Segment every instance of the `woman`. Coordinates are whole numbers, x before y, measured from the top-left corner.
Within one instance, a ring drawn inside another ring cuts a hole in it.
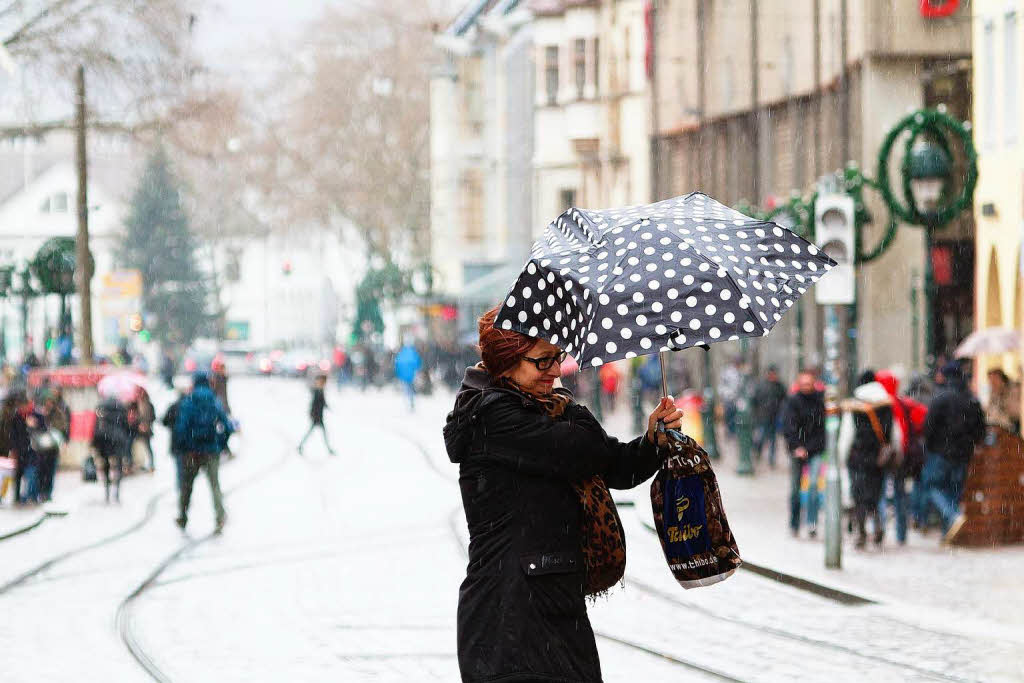
[[[990,397],[985,413],[987,423],[998,426],[1014,434],[1020,434],[1020,388],[1019,384],[1012,382],[1002,369],[995,368],[989,370],[987,374],[990,387]]]
[[[880,546],[885,536],[879,513],[879,507],[884,479],[884,470],[880,462],[883,446],[899,450],[902,439],[898,427],[894,427],[892,402],[884,387],[876,381],[874,373],[870,370],[863,373],[854,392],[854,399],[842,402],[843,414],[839,437],[839,450],[848,467],[857,533],[856,547],[860,549],[867,545],[866,520],[869,514],[873,517],[874,543]]]
[[[565,353],[548,342],[494,327],[497,307],[479,319],[481,364],[469,368],[443,431],[449,458],[460,465],[460,487],[470,535],[468,574],[461,587],[458,612],[458,658],[463,681],[601,681],[601,671],[594,636],[586,613],[581,500],[574,485],[599,474],[611,488],[632,488],[653,475],[664,460],[655,445],[657,422],[662,419],[668,428],[679,429],[682,413],[665,397],[649,417],[647,434],[625,444],[608,436],[588,410],[573,401],[571,393],[555,385]]]

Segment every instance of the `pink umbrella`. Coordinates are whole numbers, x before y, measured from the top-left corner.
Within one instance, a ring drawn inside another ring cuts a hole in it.
[[[1021,337],[1017,330],[1006,328],[985,328],[971,333],[957,348],[954,353],[955,358],[973,357],[987,353],[999,353],[1017,351],[1021,349]]]
[[[129,402],[134,401],[145,387],[145,379],[143,375],[137,373],[124,371],[108,375],[101,379],[97,385],[97,392],[104,397],[113,397],[123,402]]]

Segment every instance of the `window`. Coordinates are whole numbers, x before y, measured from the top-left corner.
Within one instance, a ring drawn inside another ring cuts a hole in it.
[[[545,81],[547,101],[548,106],[557,104],[559,84],[558,53],[558,46],[547,46],[545,49]]]
[[[69,209],[69,195],[65,192],[60,192],[46,197],[40,206],[40,213],[67,213]]]
[[[232,248],[227,250],[226,255],[224,272],[226,280],[231,283],[235,283],[240,281],[241,267],[241,249],[237,248]]]
[[[593,76],[594,90],[595,94],[600,93],[600,61],[599,38],[593,38],[593,53],[592,57],[593,61]]]
[[[563,211],[575,206],[576,202],[576,190],[572,188],[564,188],[560,190],[560,203]]]
[[[985,110],[984,115],[984,143],[986,147],[993,148],[996,143],[996,110],[995,77],[995,46],[994,25],[992,21],[985,21],[984,28],[982,71],[984,83],[983,105]]]
[[[577,99],[583,99],[585,90],[586,80],[586,40],[581,38],[574,41],[574,63],[576,94]]]
[[[1017,42],[1018,25],[1016,12],[1006,13],[1004,31],[1004,89],[1003,93],[1004,111],[1004,130],[1006,143],[1015,143],[1018,136],[1018,48]]]

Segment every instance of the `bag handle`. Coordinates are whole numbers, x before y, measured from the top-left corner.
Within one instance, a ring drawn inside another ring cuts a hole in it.
[[[884,446],[888,443],[884,436],[884,432],[873,408],[868,405],[865,410],[877,439],[878,439],[880,446]]]

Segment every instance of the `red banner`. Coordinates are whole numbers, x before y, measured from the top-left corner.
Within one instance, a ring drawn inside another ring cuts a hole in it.
[[[950,17],[959,8],[960,0],[919,0],[919,10],[922,16],[929,19]]]

